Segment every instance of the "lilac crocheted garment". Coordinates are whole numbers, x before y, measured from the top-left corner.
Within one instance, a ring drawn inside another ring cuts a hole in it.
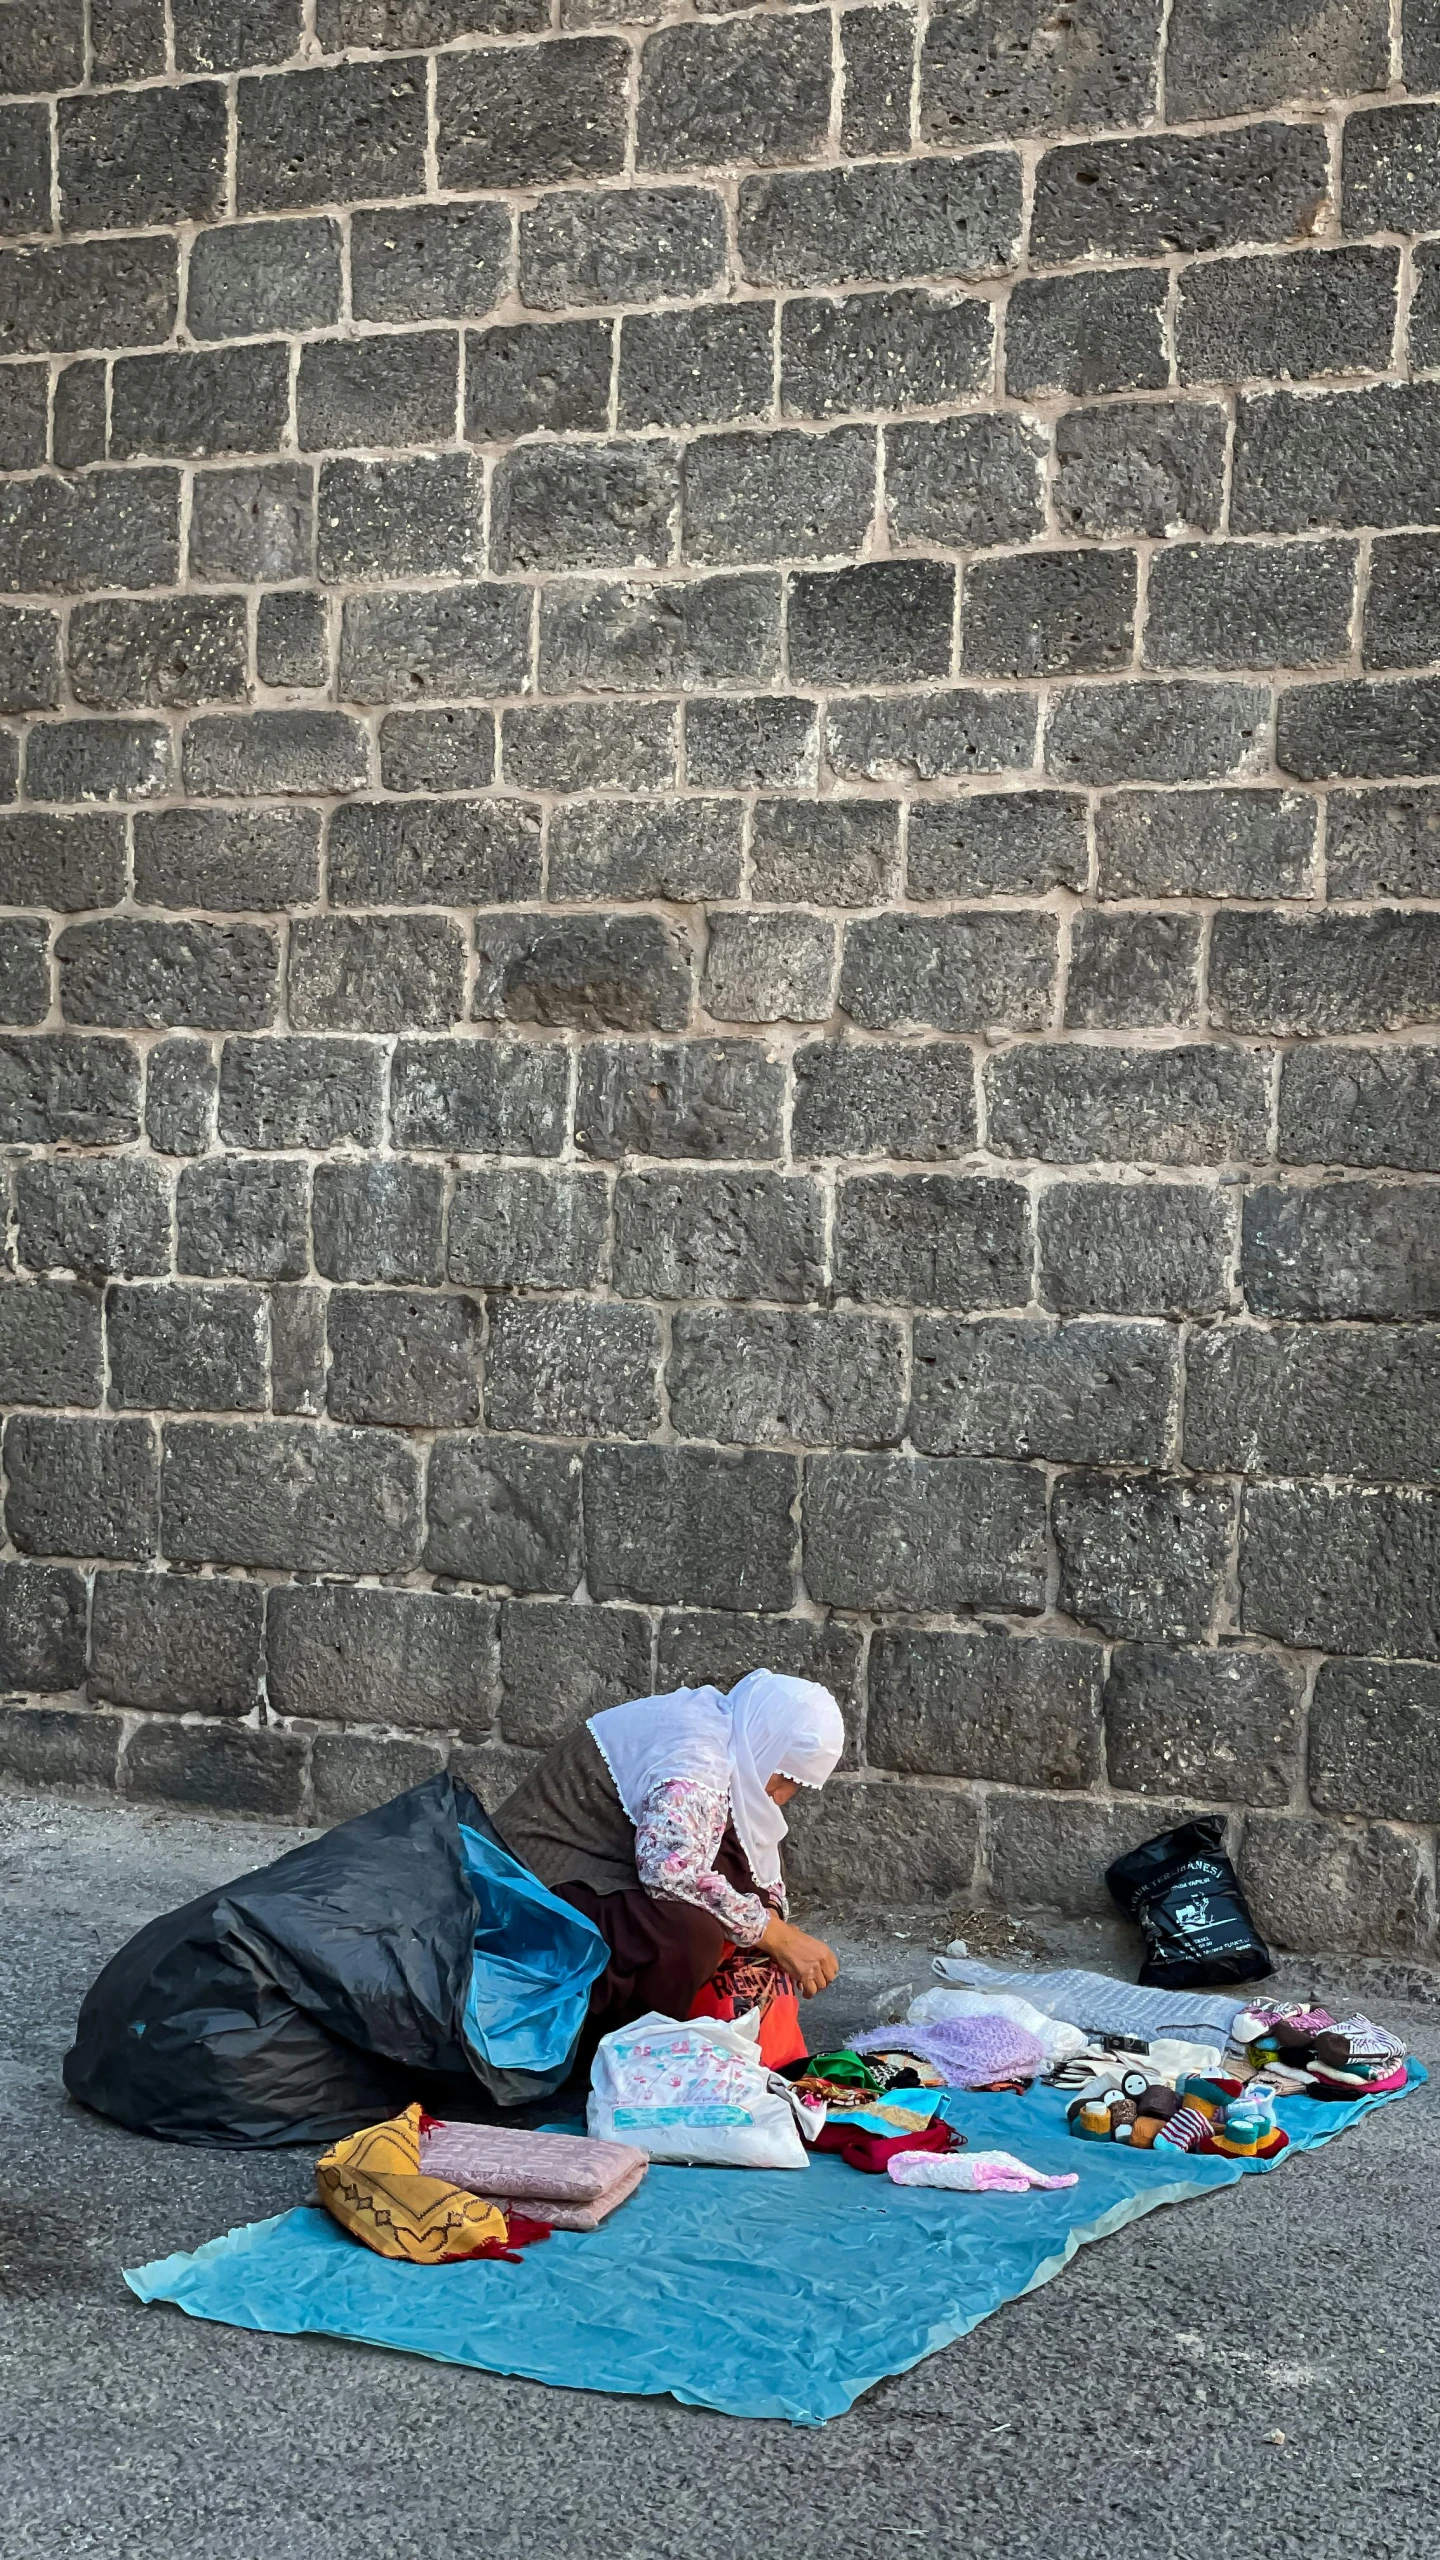
[[[851,2050],[911,2053],[942,2071],[948,2086],[976,2089],[998,2081],[1037,2078],[1045,2068],[1045,2049],[1034,2035],[998,2012],[986,2012],[918,2028],[904,2026],[875,2028],[851,2039]]]

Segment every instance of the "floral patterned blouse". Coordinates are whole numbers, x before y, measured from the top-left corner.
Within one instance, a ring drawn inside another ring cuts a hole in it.
[[[729,1795],[691,1780],[675,1779],[652,1790],[643,1801],[635,1836],[636,1867],[641,1885],[652,1897],[678,1899],[706,1909],[738,1946],[750,1947],[759,1942],[775,1909],[785,1910],[784,1889],[776,1889],[772,1899],[737,1892],[713,1867],[730,1818]]]

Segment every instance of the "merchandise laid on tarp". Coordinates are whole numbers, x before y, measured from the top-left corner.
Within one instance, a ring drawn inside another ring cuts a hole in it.
[[[883,2377],[904,2370],[1060,2272],[1077,2250],[1161,2206],[1192,2201],[1318,2145],[1426,2078],[1396,2038],[1364,2017],[1128,1984],[1087,1972],[1016,1974],[938,1957],[935,1985],[913,2001],[906,2020],[857,2033],[848,2044],[772,2072],[760,2057],[757,2020],[642,2018],[600,2041],[584,2120],[538,2132],[435,2118],[416,2104],[328,2150],[316,2169],[319,2201],[126,2274],[141,2301],[173,2303],[193,2316],[282,2334],[325,2334],[576,2388],[658,2394],[740,2415],[823,2424]]]

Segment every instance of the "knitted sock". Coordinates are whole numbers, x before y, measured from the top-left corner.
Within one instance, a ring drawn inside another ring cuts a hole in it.
[[[1156,2136],[1154,2149],[1166,2144],[1184,2153],[1203,2151],[1211,2147],[1214,2130],[1213,2120],[1199,2109],[1187,2104],[1160,2129]]]

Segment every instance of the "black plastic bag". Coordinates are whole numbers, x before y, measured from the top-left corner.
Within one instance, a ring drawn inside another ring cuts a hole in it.
[[[62,2075],[73,2098],[132,2129],[180,2142],[250,2148],[330,2141],[419,2098],[436,2113],[486,2113],[485,2098],[460,2036],[478,1912],[463,1860],[459,1824],[497,1837],[477,1798],[447,1775],[443,1775],[147,1925],[111,1960],[86,1995]]]
[[[1138,1977],[1140,1984],[1167,1989],[1184,1989],[1260,1979],[1274,1971],[1271,1955],[1259,1936],[1231,1861],[1223,1848],[1223,1819],[1203,1816],[1149,1840],[1113,1863],[1107,1871],[1107,1886],[1118,1905],[1143,1931],[1148,1949]]]

